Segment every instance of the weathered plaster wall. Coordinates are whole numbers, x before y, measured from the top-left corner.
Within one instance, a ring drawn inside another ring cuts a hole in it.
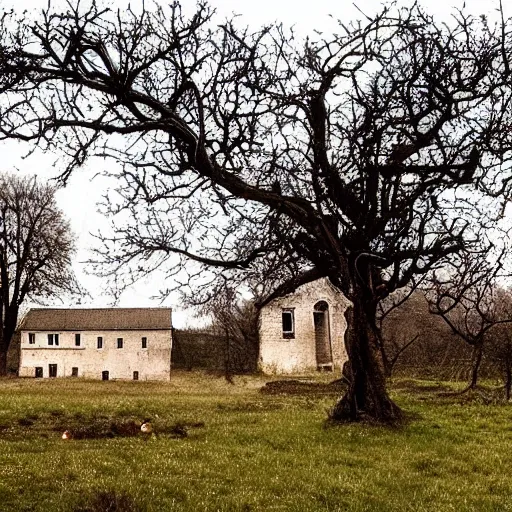
[[[75,332],[59,332],[59,347],[48,346],[47,334],[55,331],[35,332],[35,344],[29,344],[28,331],[21,331],[21,350],[19,376],[35,377],[35,367],[43,367],[43,377],[49,377],[49,364],[57,364],[57,377],[71,377],[72,367],[78,367],[78,376],[93,379],[102,379],[102,371],[109,371],[109,379],[133,379],[133,371],[139,371],[139,380],[170,380],[171,343],[171,330],[130,330],[120,331],[81,331],[81,347],[75,347]],[[99,336],[103,337],[103,349],[97,349],[97,340]],[[142,336],[147,337],[147,349],[142,349]],[[117,338],[123,338],[123,348],[117,348]]]
[[[315,304],[320,301],[326,301],[329,307],[329,323],[334,369],[339,370],[347,359],[344,338],[346,327],[344,313],[349,303],[342,293],[332,286],[326,278],[301,286],[294,293],[275,300],[264,307],[260,313],[260,368],[266,373],[293,373],[317,369],[315,344],[314,309]],[[294,308],[295,330],[295,339],[284,339],[282,329],[282,310],[287,308]]]

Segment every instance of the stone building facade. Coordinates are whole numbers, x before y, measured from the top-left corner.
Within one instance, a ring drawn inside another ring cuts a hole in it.
[[[113,308],[91,309],[30,309],[20,327],[21,338],[19,375],[23,377],[67,377],[76,376],[93,379],[169,380],[172,342],[171,315],[171,308]]]
[[[297,287],[294,293],[275,299],[261,309],[259,334],[260,342],[260,369],[266,373],[294,373],[315,370],[340,370],[347,358],[344,340],[346,325],[344,313],[349,303],[343,294],[325,278]]]

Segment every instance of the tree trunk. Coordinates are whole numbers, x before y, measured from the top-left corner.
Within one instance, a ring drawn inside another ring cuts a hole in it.
[[[340,399],[331,412],[331,419],[335,421],[366,421],[390,424],[399,423],[403,417],[401,409],[391,400],[387,393],[385,371],[379,341],[379,335],[375,321],[376,307],[372,301],[357,297],[352,300],[353,306],[347,309],[346,314],[347,323],[346,346],[349,359],[349,387],[345,395]]]
[[[233,376],[232,371],[231,358],[230,336],[229,332],[227,328],[225,328],[225,358],[224,362],[225,376],[226,381],[231,384],[234,384]]]
[[[2,347],[1,346],[0,353],[0,376],[6,376],[8,372],[7,363],[7,350]]]
[[[511,396],[512,384],[512,369],[510,364],[509,361],[506,361],[505,366],[505,385],[506,401],[510,401]]]
[[[4,325],[4,313],[3,308],[0,304],[0,376],[7,376],[7,355],[9,346],[8,343],[6,345],[6,339]]]
[[[0,376],[5,376],[8,374],[7,359],[8,352],[16,327],[18,315],[18,307],[14,307],[6,314],[4,313],[1,317],[4,325],[0,325]]]
[[[5,335],[6,334],[2,332],[3,330],[0,325],[0,376],[7,376],[7,356],[8,352],[9,344],[6,339]],[[8,341],[10,342],[10,338]]]
[[[7,374],[7,353],[9,349],[9,344],[11,340],[5,340],[5,334],[2,333],[0,328],[0,377],[5,377]]]
[[[474,347],[473,358],[473,362],[470,382],[467,388],[473,390],[477,388],[478,375],[482,360],[483,352],[483,341],[481,341]]]

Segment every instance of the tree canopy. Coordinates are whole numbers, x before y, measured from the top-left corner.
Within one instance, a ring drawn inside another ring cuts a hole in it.
[[[1,376],[7,372],[6,363],[7,352],[17,325],[20,308],[27,299],[43,300],[58,294],[76,290],[76,284],[71,267],[71,258],[74,251],[74,239],[68,222],[55,202],[55,188],[39,182],[33,177],[23,177],[3,172],[0,176],[0,369]]]
[[[49,151],[64,151],[68,158],[61,175],[65,179],[91,155],[115,158],[121,165],[117,201],[111,199],[110,209],[122,218],[114,238],[104,238],[103,260],[133,280],[166,263],[174,270],[181,265],[192,278],[215,266],[223,277],[254,274],[279,285],[274,293],[284,293],[303,283],[326,275],[352,302],[346,343],[352,372],[350,389],[334,411],[335,418],[395,420],[401,413],[386,394],[375,316],[377,302],[415,277],[432,271],[463,250],[483,250],[509,196],[511,175],[509,160],[511,139],[510,26],[502,15],[496,22],[457,10],[448,24],[434,20],[417,2],[409,7],[386,6],[379,14],[348,25],[339,20],[336,32],[301,39],[280,24],[255,30],[238,26],[235,18],[215,25],[213,9],[201,2],[189,17],[177,3],[115,13],[94,1],[68,5],[62,12],[48,8],[34,21],[4,12],[0,28],[0,138],[24,140]]]

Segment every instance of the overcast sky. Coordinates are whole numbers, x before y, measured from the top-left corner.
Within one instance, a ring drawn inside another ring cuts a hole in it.
[[[294,0],[213,0],[209,3],[216,7],[220,16],[228,16],[232,13],[241,14],[241,23],[255,26],[277,22],[282,22],[286,25],[295,25],[297,31],[305,34],[314,30],[327,31],[333,26],[333,17],[346,22],[362,16],[351,1],[341,0],[314,0],[298,2]],[[67,187],[58,193],[58,204],[70,219],[72,227],[78,238],[78,249],[76,271],[83,285],[90,291],[92,298],[86,304],[92,306],[108,306],[112,298],[103,295],[101,280],[85,274],[85,265],[79,263],[89,257],[88,250],[95,243],[91,233],[97,232],[106,221],[96,212],[96,202],[100,199],[106,185],[104,180],[91,178],[107,164],[99,160],[93,160],[73,175]],[[12,142],[1,147],[1,160],[3,170],[17,169],[21,172],[31,174],[35,173],[46,179],[56,176],[57,170],[52,166],[55,156],[43,156],[39,154],[24,159],[20,158],[28,149],[23,144]],[[157,292],[160,286],[156,279],[150,279],[125,294],[119,302],[120,306],[156,306],[160,304],[150,299],[151,295]],[[436,1],[430,0],[422,0],[430,12],[440,19],[448,19],[454,7],[461,7],[463,2],[451,0]],[[186,324],[193,325],[196,321],[186,312],[181,310],[176,297],[170,297],[163,305],[172,306],[174,310],[174,323],[177,328]],[[0,0],[0,6],[13,7],[17,10],[30,9],[42,9],[48,4],[47,0]],[[466,7],[473,13],[492,15],[498,5],[498,1],[466,0]],[[374,0],[360,0],[357,4],[364,13],[371,14],[379,9],[381,2]],[[121,8],[129,3],[125,0],[115,0],[108,3]],[[142,0],[132,0],[130,4],[134,6]],[[183,0],[182,4],[191,5],[191,0]],[[512,6],[507,6],[508,16],[512,11]],[[58,0],[51,2],[56,5],[63,2]],[[506,0],[504,4],[512,3]]]

